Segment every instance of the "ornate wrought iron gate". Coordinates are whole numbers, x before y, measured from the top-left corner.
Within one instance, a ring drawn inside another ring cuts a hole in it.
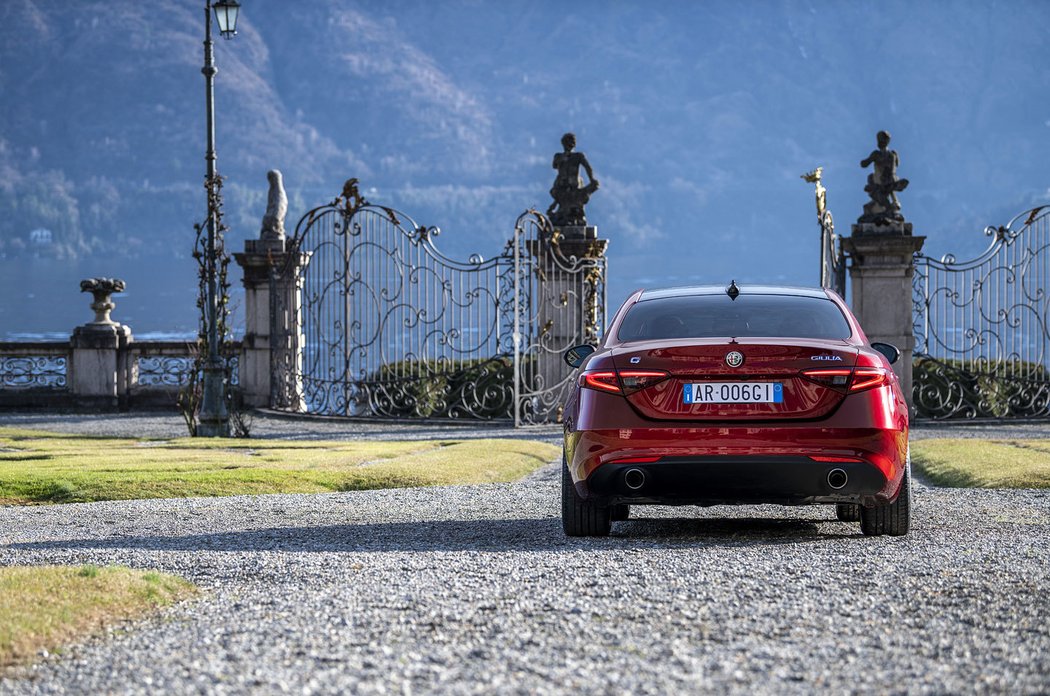
[[[993,238],[988,248],[975,259],[959,262],[950,253],[937,260],[920,255],[916,258],[913,285],[916,346],[913,379],[914,404],[917,416],[935,418],[972,418],[1050,417],[1050,324],[1050,297],[1050,207],[1044,206],[1020,214],[1005,226],[986,228],[985,234]]]
[[[420,226],[404,213],[363,200],[352,178],[334,203],[311,210],[301,219],[289,244],[288,263],[275,266],[271,282],[271,404],[276,408],[305,413],[366,418],[421,419],[513,419],[517,425],[557,421],[572,372],[561,360],[562,351],[584,341],[596,342],[605,319],[605,258],[601,247],[570,256],[544,216],[532,210],[520,216],[505,248],[492,259],[473,254],[465,263],[445,257],[434,244],[439,228]]]

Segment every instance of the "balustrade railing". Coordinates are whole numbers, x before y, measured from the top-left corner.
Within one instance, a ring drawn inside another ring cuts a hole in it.
[[[65,407],[77,405],[77,395],[73,387],[73,349],[70,342],[0,342],[0,407]],[[197,348],[194,341],[134,341],[117,351],[116,365],[125,371],[114,383],[127,386],[113,396],[122,406],[174,406],[178,390],[189,384]],[[231,363],[233,384],[238,385],[240,343],[235,341]]]

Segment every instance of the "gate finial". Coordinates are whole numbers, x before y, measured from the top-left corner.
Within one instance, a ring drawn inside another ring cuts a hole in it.
[[[818,167],[812,171],[801,176],[806,182],[815,184],[815,194],[818,220],[822,219],[826,206],[826,188],[821,184],[822,174],[822,167]]]
[[[358,189],[358,178],[350,178],[344,184],[342,195],[333,202],[333,206],[338,207],[341,202],[347,214],[352,214],[361,208],[369,204],[367,200],[361,195]]]

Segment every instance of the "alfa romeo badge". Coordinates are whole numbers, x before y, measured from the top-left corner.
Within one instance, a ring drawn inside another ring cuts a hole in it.
[[[735,368],[741,366],[744,361],[744,356],[738,351],[731,351],[726,355],[725,360],[728,366]]]

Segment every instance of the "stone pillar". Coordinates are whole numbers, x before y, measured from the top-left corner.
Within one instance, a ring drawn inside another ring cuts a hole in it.
[[[243,338],[239,377],[244,403],[252,407],[271,406],[296,410],[306,410],[302,400],[302,349],[305,343],[302,331],[301,280],[308,256],[304,254],[291,255],[286,250],[286,239],[246,240],[244,252],[234,254],[235,261],[242,267],[245,292],[245,333]],[[290,381],[282,386],[273,383],[274,364],[281,364],[280,377]],[[282,395],[272,404],[272,394]],[[271,298],[271,286],[278,295]]]
[[[850,271],[852,300],[852,308],[870,341],[891,343],[901,349],[901,357],[893,367],[900,380],[910,409],[912,405],[912,356],[914,347],[912,282],[914,269],[913,255],[921,249],[925,240],[925,236],[912,236],[910,223],[883,225],[860,223],[852,226],[852,236],[843,239],[843,247],[851,259]]]
[[[127,395],[134,380],[134,365],[129,364],[130,359],[128,347],[132,340],[131,329],[112,320],[109,313],[116,307],[111,299],[111,294],[125,290],[125,282],[119,279],[97,278],[81,281],[81,291],[93,293],[91,308],[95,311],[95,320],[74,329],[71,339],[72,357],[68,382],[76,405],[98,408],[117,408],[125,405]]]
[[[550,240],[538,240],[532,252],[538,261],[537,297],[533,299],[537,314],[537,336],[538,350],[526,352],[526,360],[535,357],[535,365],[526,365],[526,382],[538,388],[548,389],[565,379],[573,370],[564,363],[563,354],[567,349],[582,343],[597,344],[603,327],[598,326],[599,311],[604,303],[604,280],[601,276],[601,267],[586,260],[604,257],[609,240],[597,238],[597,226],[555,228]],[[561,398],[550,401],[551,414],[535,414],[537,421],[561,422]]]

